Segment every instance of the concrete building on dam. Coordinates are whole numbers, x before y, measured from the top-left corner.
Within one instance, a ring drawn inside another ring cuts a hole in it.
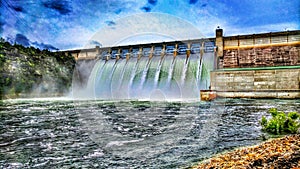
[[[217,63],[218,67],[213,71],[211,73],[211,82],[212,90],[216,90],[218,95],[224,97],[238,97],[261,98],[300,98],[300,31],[290,31],[271,33],[223,37],[221,35],[222,30],[217,30],[217,37],[216,35],[217,47],[221,46],[222,50],[218,50]]]
[[[219,97],[248,98],[300,98],[300,30],[292,31],[276,32],[246,35],[230,36],[223,36],[223,29],[216,28],[216,38],[209,38],[180,41],[174,41],[157,43],[141,44],[137,44],[125,46],[102,47],[96,46],[96,48],[67,51],[71,54],[78,60],[97,59],[107,60],[116,59],[114,60],[147,57],[151,58],[156,57],[173,56],[174,58],[180,55],[187,58],[199,55],[200,60],[205,53],[211,53],[208,58],[213,62],[212,66],[207,66],[210,73],[210,82],[209,88],[215,91]]]

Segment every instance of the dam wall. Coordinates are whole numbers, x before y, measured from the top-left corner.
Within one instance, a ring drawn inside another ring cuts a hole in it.
[[[287,66],[278,68],[271,67],[267,68],[247,69],[223,70],[211,71],[211,89],[217,91],[217,96],[221,97],[242,98],[289,98],[291,99],[300,98],[300,66]]]
[[[218,97],[241,98],[287,98],[291,99],[300,98],[300,31],[289,31],[273,33],[269,33],[223,37],[222,33],[223,33],[222,29],[216,29],[216,42],[218,50],[217,62],[217,66],[215,70],[211,72],[211,89],[216,91]]]
[[[87,59],[95,59],[98,55],[100,52],[100,48],[101,47],[97,46],[94,48],[87,49],[83,49],[79,50],[81,49],[75,50],[65,51],[63,52],[69,53],[76,59],[74,60],[82,59],[80,58]]]
[[[209,88],[216,91],[219,97],[226,97],[239,98],[243,97],[252,98],[300,98],[300,86],[299,82],[300,76],[300,30],[233,36],[223,36],[223,30],[218,27],[214,38],[209,38],[144,44],[138,44],[123,46],[102,47],[96,46],[95,48],[78,50],[66,51],[78,60],[85,64],[85,60],[97,60],[90,63],[94,64],[99,61],[105,65],[105,72],[107,67],[106,63],[117,66],[111,66],[111,70],[116,70],[117,75],[120,71],[122,75],[127,71],[131,72],[141,60],[143,64],[147,62],[149,63],[153,60],[153,68],[155,76],[154,79],[160,81],[163,75],[160,71],[161,68],[171,67],[173,71],[172,63],[177,60],[181,66],[179,74],[184,75],[176,81],[181,81],[185,80],[185,72],[190,68],[199,90],[204,90]],[[77,71],[77,77],[81,80],[81,84],[86,84],[88,77],[83,78],[81,74],[89,74],[92,70],[93,66],[85,66],[89,71],[85,71],[85,67]],[[150,78],[151,72],[148,66],[150,64],[146,64],[140,71],[143,70],[141,81],[144,83],[145,77]],[[167,67],[160,66],[163,61],[169,63]],[[192,64],[196,63],[197,71],[193,72]],[[183,88],[190,83],[186,81],[180,83],[186,85],[179,88]],[[127,64],[128,60],[133,63],[130,68]],[[170,70],[168,77],[172,77],[174,73]],[[110,74],[110,79],[114,79],[115,73]],[[102,77],[102,68],[98,67]],[[132,76],[137,75],[137,72],[132,72]],[[111,84],[106,84],[106,86],[116,83],[112,80]],[[125,68],[119,69],[119,64]],[[148,81],[142,86],[147,86]],[[160,62],[157,66],[154,62]],[[89,73],[81,73],[82,70]],[[107,72],[111,72],[108,68]],[[208,74],[207,78],[204,74]]]
[[[182,42],[171,42],[124,46],[119,46],[107,48],[100,48],[99,52],[96,56],[94,55],[83,56],[78,58],[74,74],[73,90],[78,92],[74,93],[74,96],[79,98],[114,99],[167,99],[199,99],[199,89],[208,89],[210,82],[210,77],[209,72],[214,69],[215,47],[214,42],[207,39],[202,39]]]

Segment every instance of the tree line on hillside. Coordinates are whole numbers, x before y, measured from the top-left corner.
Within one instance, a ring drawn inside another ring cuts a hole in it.
[[[2,38],[1,37],[0,42],[0,98],[20,97],[20,94],[27,95],[31,93],[42,95],[47,94],[45,95],[61,94],[64,92],[66,92],[71,85],[72,81],[72,77],[75,61],[71,54],[63,52],[52,52],[48,50],[41,50],[37,48],[31,47],[25,47],[21,45],[17,44],[11,44]]]

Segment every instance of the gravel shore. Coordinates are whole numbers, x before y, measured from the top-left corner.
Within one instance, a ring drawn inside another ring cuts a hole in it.
[[[219,155],[208,160],[206,160],[197,165],[191,168],[196,169],[208,169],[231,168],[247,168],[267,169],[271,168],[278,169],[300,169],[300,134],[291,135],[285,136],[281,138],[273,139],[267,141],[259,145],[254,146],[250,147],[241,148],[224,154]]]

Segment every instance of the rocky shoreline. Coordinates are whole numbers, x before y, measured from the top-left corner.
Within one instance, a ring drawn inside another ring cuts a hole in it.
[[[223,154],[217,156],[210,159],[206,160],[195,166],[191,167],[193,169],[208,169],[231,168],[254,168],[265,169],[269,168],[284,169],[291,169],[289,168],[295,169],[300,168],[300,134],[291,135],[285,136],[281,138],[272,139],[260,144],[255,146],[242,148]]]

